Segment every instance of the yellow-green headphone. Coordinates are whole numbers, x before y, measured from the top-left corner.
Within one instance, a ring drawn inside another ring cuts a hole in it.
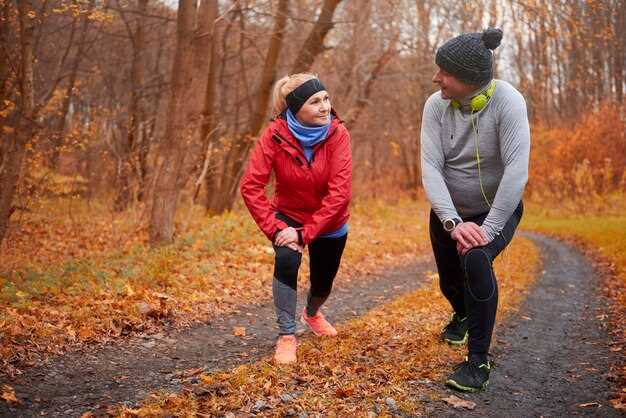
[[[485,92],[477,95],[471,99],[470,106],[472,112],[477,112],[483,109],[487,104],[489,100],[493,95],[496,85],[495,80],[492,80],[489,86]],[[452,106],[456,109],[458,109],[461,107],[461,103],[457,100],[453,99],[451,102]]]

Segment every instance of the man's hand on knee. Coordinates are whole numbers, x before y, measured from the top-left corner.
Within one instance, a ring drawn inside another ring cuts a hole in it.
[[[469,249],[488,244],[486,234],[480,226],[473,222],[462,222],[456,226],[454,230],[450,233],[452,238],[457,241],[457,251],[463,256]]]
[[[456,243],[456,249],[458,254],[461,255],[465,255],[469,249],[471,249],[471,247],[469,248],[465,247],[458,241]]]

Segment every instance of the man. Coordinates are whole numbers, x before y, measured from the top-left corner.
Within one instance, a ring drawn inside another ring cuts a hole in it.
[[[442,333],[443,340],[454,345],[468,344],[468,357],[447,379],[446,384],[461,391],[477,391],[487,387],[491,366],[488,355],[496,314],[498,291],[492,263],[512,239],[523,212],[522,196],[528,177],[530,138],[525,100],[515,88],[505,81],[493,79],[492,50],[498,47],[502,38],[502,30],[489,28],[482,33],[466,33],[449,40],[436,52],[437,71],[432,80],[441,89],[428,98],[424,108],[421,132],[421,157],[423,186],[432,207],[430,218],[430,237],[438,270],[441,290],[455,311]]]

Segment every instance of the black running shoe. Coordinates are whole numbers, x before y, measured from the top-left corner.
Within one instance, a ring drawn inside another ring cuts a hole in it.
[[[454,313],[450,321],[444,328],[442,332],[442,337],[443,341],[453,345],[462,345],[468,342],[468,324],[467,317],[461,319],[460,316]]]
[[[466,392],[475,392],[486,388],[489,382],[489,377],[492,364],[491,362],[483,363],[479,363],[475,361],[471,361],[466,358],[466,360],[458,365],[457,365],[455,370],[446,381],[446,385],[458,390]]]

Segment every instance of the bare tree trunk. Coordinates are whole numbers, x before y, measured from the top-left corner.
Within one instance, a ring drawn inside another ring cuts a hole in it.
[[[253,143],[254,138],[258,135],[265,122],[272,88],[276,78],[276,72],[280,51],[282,47],[285,30],[289,4],[289,0],[279,0],[278,11],[270,43],[265,59],[260,82],[257,91],[256,102],[251,120],[249,125],[247,134],[242,135],[238,145],[232,148],[232,153],[229,157],[231,165],[221,191],[220,201],[215,209],[220,212],[231,208],[235,198],[237,188],[248,153]]]
[[[172,63],[171,90],[166,119],[165,137],[160,145],[158,167],[156,171],[156,182],[150,221],[150,241],[152,245],[157,245],[171,243],[173,239],[174,227],[174,220],[180,189],[183,184],[181,177],[185,154],[185,144],[189,136],[186,124],[188,120],[185,110],[185,103],[188,91],[187,87],[191,85],[192,79],[194,26],[197,7],[197,0],[180,0],[177,17],[177,40],[175,56]]]
[[[131,66],[131,94],[128,112],[129,116],[126,140],[121,147],[122,166],[117,181],[117,188],[113,208],[117,212],[125,210],[129,205],[132,199],[131,186],[131,179],[136,166],[140,171],[138,153],[138,141],[146,139],[140,133],[145,114],[143,95],[143,88],[145,76],[145,16],[147,12],[148,0],[137,0],[137,12],[135,16],[135,32],[129,29],[129,36],[131,40],[133,54]],[[142,201],[145,189],[142,176],[137,176],[139,185],[138,199]]]
[[[265,58],[257,93],[253,112],[247,130],[248,134],[244,134],[232,147],[225,157],[224,169],[220,181],[214,176],[208,179],[207,192],[210,196],[208,200],[210,205],[207,210],[218,213],[230,208],[235,198],[236,188],[249,150],[253,139],[261,129],[265,120],[272,87],[275,80],[276,69],[284,35],[288,11],[289,0],[279,0],[278,11],[275,21],[269,46]]]
[[[490,18],[489,19],[489,26],[492,27],[496,27],[497,23],[498,8],[497,4],[497,0],[491,0],[490,8],[489,13]]]
[[[279,0],[278,11],[273,29],[270,44],[265,59],[260,82],[257,91],[254,113],[249,124],[248,131],[253,136],[257,135],[263,125],[266,115],[272,87],[275,80],[276,68],[284,35],[288,11],[289,0]]]
[[[67,84],[61,107],[61,113],[59,117],[57,125],[52,135],[52,147],[50,162],[51,167],[55,169],[59,169],[59,159],[65,133],[66,125],[66,121],[70,106],[74,93],[78,71],[83,55],[85,48],[85,40],[89,23],[90,22],[89,15],[94,6],[95,0],[90,0],[87,13],[82,16],[82,23],[78,40],[77,48]],[[71,48],[75,37],[75,28],[76,20],[73,21],[68,48]],[[78,6],[77,0],[73,0],[73,5]]]
[[[11,73],[9,64],[10,58],[8,53],[9,31],[10,6],[12,2],[4,1],[1,6],[1,18],[5,23],[0,26],[0,110],[3,110],[5,106],[4,101],[8,94],[10,86],[9,79]]]
[[[158,87],[156,93],[149,104],[149,109],[146,110],[146,116],[151,115],[144,124],[142,132],[142,138],[137,147],[138,151],[139,166],[142,188],[140,188],[138,197],[142,201],[151,201],[149,194],[150,189],[149,184],[155,184],[151,178],[153,173],[152,168],[148,163],[148,156],[156,137],[157,118],[161,103],[164,91],[164,85],[163,76],[160,71],[161,67],[167,30],[167,26],[163,25],[159,32],[158,43],[154,65],[151,70],[154,77],[153,82],[157,83]]]
[[[193,99],[194,113],[201,113],[204,108],[204,98],[206,90],[207,76],[211,62],[211,58],[213,47],[213,30],[214,22],[217,18],[218,8],[217,0],[201,0],[198,10],[196,34],[194,42],[194,74],[198,74],[194,79],[194,85],[191,92]]]
[[[621,104],[624,100],[625,89],[626,63],[626,1],[622,0],[618,0],[617,3],[616,13],[614,26],[615,28],[615,43],[616,45],[615,54],[613,54],[614,64],[614,72],[613,76],[615,89],[615,100]]]
[[[21,170],[22,163],[25,153],[25,147],[32,135],[35,123],[34,90],[34,55],[33,51],[34,29],[34,19],[29,15],[34,14],[31,2],[27,0],[20,0],[18,4],[18,14],[20,31],[19,36],[20,48],[19,89],[20,95],[18,120],[14,132],[8,139],[9,143],[4,156],[5,160],[0,175],[0,242],[4,239],[8,228],[10,216],[12,212],[12,205]]]
[[[218,58],[217,57],[217,46],[216,37],[217,31],[215,25],[218,12],[218,5],[217,0],[208,1],[207,20],[210,24],[210,43],[209,64],[204,95],[204,99],[200,132],[200,140],[203,145],[203,154],[205,158],[203,165],[202,175],[197,181],[206,183],[208,187],[210,185],[204,179],[212,179],[216,176],[211,161],[213,150],[215,136],[216,126],[215,103],[217,90],[216,82]],[[206,201],[212,198],[207,187]],[[197,196],[197,191],[194,195],[194,201]],[[204,204],[208,207],[210,205]]]
[[[193,80],[190,91],[189,104],[194,126],[197,130],[194,136],[188,154],[192,157],[186,160],[184,170],[189,177],[193,177],[201,170],[206,149],[206,144],[201,132],[204,122],[205,97],[207,88],[208,74],[210,70],[213,47],[213,25],[217,17],[218,5],[217,0],[202,0],[198,7],[196,32],[194,41]]]
[[[292,67],[291,73],[298,73],[309,70],[318,55],[326,49],[324,45],[324,40],[327,34],[334,26],[333,17],[335,11],[341,0],[324,0],[320,14],[316,23],[302,46],[299,50],[300,52],[295,61]]]
[[[11,95],[11,82],[13,77],[10,65],[9,42],[10,28],[8,24],[11,10],[12,2],[2,2],[2,20],[7,23],[0,25],[0,130],[7,124],[8,120],[6,112],[9,108],[9,103],[13,103],[6,100]],[[0,176],[5,165],[9,141],[0,140]],[[7,134],[2,130],[0,133],[0,138]]]

